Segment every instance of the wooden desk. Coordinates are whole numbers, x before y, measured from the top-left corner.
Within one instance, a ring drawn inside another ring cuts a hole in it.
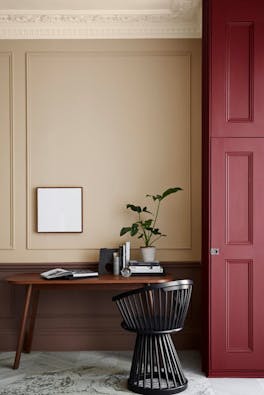
[[[101,275],[97,277],[74,280],[46,280],[42,278],[36,273],[31,274],[20,274],[8,277],[6,280],[10,283],[16,285],[21,285],[26,287],[26,294],[19,335],[17,344],[15,360],[13,365],[13,369],[17,369],[19,366],[21,354],[22,350],[29,353],[31,349],[35,324],[35,320],[38,306],[39,292],[42,289],[94,289],[98,290],[107,289],[115,289],[120,292],[153,283],[160,283],[173,280],[173,275],[157,276],[134,276],[126,278],[121,276],[107,275]]]

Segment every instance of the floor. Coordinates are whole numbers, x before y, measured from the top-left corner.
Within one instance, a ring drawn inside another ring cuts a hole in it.
[[[75,395],[79,394],[100,395],[122,395],[132,393],[126,389],[126,382],[130,367],[131,357],[131,352],[34,352],[22,355],[20,368],[16,371],[11,368],[14,357],[14,352],[5,352],[0,354],[0,395],[51,395],[66,394]],[[184,395],[264,395],[264,379],[208,379],[201,373],[199,352],[194,351],[186,351],[178,353],[189,383]]]

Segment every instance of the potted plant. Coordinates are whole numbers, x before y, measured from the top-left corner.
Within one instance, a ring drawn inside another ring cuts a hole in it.
[[[120,236],[130,233],[131,237],[137,236],[138,238],[143,240],[144,244],[141,248],[142,257],[144,262],[153,262],[155,259],[155,255],[156,249],[154,245],[161,237],[167,236],[161,232],[157,225],[158,218],[161,202],[170,195],[182,190],[182,188],[178,187],[173,187],[175,188],[170,188],[164,191],[162,194],[152,195],[147,194],[146,197],[151,198],[154,203],[154,210],[152,213],[146,206],[142,207],[137,205],[129,204],[126,205],[126,208],[136,213],[138,217],[136,222],[132,223],[132,225],[128,227],[123,227],[120,231]]]

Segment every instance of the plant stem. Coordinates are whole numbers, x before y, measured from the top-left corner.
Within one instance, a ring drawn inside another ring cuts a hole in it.
[[[159,199],[155,214],[154,219],[154,221],[152,226],[153,230],[155,227],[158,215],[160,206],[160,202],[161,202]],[[155,239],[150,243],[150,241],[153,235],[151,231],[149,231],[149,235],[147,239],[146,240],[146,246],[150,246],[152,245],[154,241],[158,240],[161,237],[159,237]]]
[[[145,243],[146,246],[148,246],[149,241],[145,230],[143,226],[141,226],[143,232],[143,236]],[[141,217],[139,212],[138,214],[139,218],[139,222],[143,223],[142,222]]]
[[[153,240],[149,245],[150,246],[152,246],[154,242],[160,239],[163,235],[160,235],[160,236]]]
[[[154,221],[153,226],[153,230],[155,227],[159,211],[161,201],[159,199],[158,204],[158,206],[157,207]]]

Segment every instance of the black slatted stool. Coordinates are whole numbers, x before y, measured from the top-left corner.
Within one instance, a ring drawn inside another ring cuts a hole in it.
[[[131,391],[142,394],[149,395],[175,394],[186,389],[188,382],[183,373],[179,359],[171,337],[171,333],[182,330],[187,313],[191,295],[193,282],[190,280],[179,280],[165,283],[150,285],[131,291],[123,293],[113,297],[113,301],[116,303],[123,318],[122,327],[127,330],[137,333],[128,386]]]

